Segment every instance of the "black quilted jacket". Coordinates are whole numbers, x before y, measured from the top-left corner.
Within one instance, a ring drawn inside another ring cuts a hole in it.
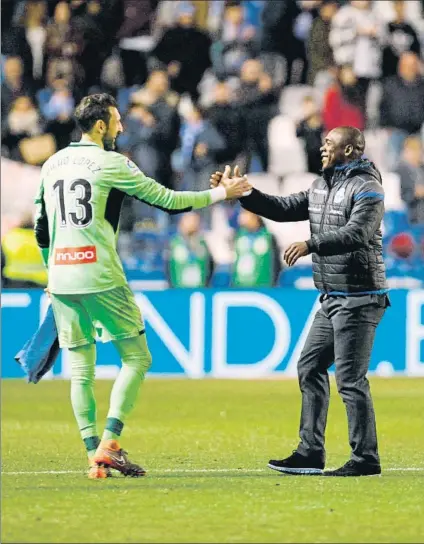
[[[372,162],[361,159],[343,166],[330,169],[313,182],[309,190],[285,197],[270,196],[254,189],[250,195],[239,200],[244,208],[266,218],[280,222],[310,221],[311,237],[307,244],[313,260],[313,274],[315,286],[321,293],[350,295],[387,292],[387,287],[382,250],[381,222],[384,214],[384,193],[380,174]]]

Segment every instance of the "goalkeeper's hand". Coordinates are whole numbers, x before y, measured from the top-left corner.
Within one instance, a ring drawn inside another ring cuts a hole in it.
[[[230,179],[233,177],[237,178],[241,178],[242,174],[240,173],[240,169],[237,164],[234,168],[232,176],[229,166],[227,166],[224,173],[220,171],[217,171],[210,176],[210,184],[211,188],[217,187],[223,179]],[[247,196],[251,193],[251,189],[250,191],[245,192],[242,196]]]

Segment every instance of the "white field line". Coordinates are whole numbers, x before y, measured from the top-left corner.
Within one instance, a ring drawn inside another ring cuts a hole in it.
[[[146,471],[153,474],[174,473],[188,473],[192,474],[211,473],[229,473],[238,474],[243,473],[247,474],[252,473],[270,473],[271,475],[270,469],[265,468],[251,469],[226,469],[219,468],[215,469],[154,469]],[[80,474],[84,473],[84,470],[60,470],[56,471],[2,471],[1,475],[51,475],[74,474]],[[424,471],[424,467],[391,467],[383,469],[383,473],[385,472]],[[333,470],[331,467],[327,470]]]

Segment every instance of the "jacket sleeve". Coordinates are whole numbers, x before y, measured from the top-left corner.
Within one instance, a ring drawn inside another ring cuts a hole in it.
[[[306,242],[311,253],[315,253],[320,256],[338,255],[355,251],[361,248],[367,247],[370,239],[379,228],[384,214],[384,191],[382,185],[376,181],[368,181],[357,188],[353,195],[353,208],[349,219],[346,225],[332,232],[314,235]]]
[[[240,202],[243,208],[256,214],[268,219],[279,222],[294,222],[308,220],[309,218],[308,208],[309,198],[309,191],[305,191],[298,193],[292,194],[286,197],[282,197],[274,196],[263,193],[254,188],[249,196],[241,198]]]

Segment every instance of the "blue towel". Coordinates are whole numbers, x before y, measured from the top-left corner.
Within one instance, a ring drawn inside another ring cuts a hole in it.
[[[25,344],[21,350],[15,355],[15,359],[21,366],[27,375],[28,382],[36,383],[52,368],[60,350],[57,329],[52,308],[50,304],[44,319],[35,333]]]

